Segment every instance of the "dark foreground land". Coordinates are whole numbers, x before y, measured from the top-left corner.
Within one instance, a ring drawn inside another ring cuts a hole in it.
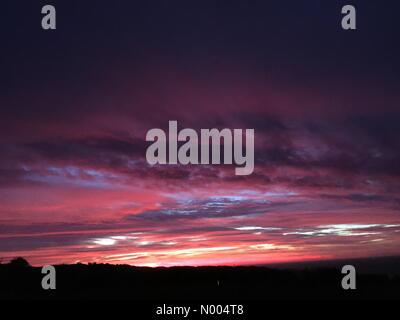
[[[239,300],[250,301],[254,300],[313,299],[400,299],[400,273],[379,271],[374,274],[367,268],[367,272],[357,272],[356,290],[343,290],[341,286],[342,277],[341,270],[342,263],[331,263],[327,266],[313,265],[297,268],[290,266],[286,268],[250,267],[187,267],[155,268],[135,267],[124,265],[91,264],[56,265],[56,290],[43,290],[41,286],[42,277],[41,268],[29,266],[21,263],[0,264],[0,299],[99,299],[150,300],[193,300],[197,299],[218,300]],[[372,265],[389,265],[392,269],[400,265],[400,257],[382,261],[372,261]],[[364,265],[370,265],[371,261],[353,261],[354,265],[362,270]]]

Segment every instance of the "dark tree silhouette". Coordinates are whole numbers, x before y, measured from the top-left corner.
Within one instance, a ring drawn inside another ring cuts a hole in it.
[[[43,290],[41,284],[43,277],[40,267],[29,266],[28,261],[21,257],[13,259],[10,263],[0,265],[0,299],[113,299],[149,301],[227,300],[238,301],[328,299],[350,300],[367,299],[399,299],[400,285],[400,272],[390,273],[386,270],[400,265],[400,257],[391,257],[376,259],[355,260],[351,263],[357,267],[357,290],[343,290],[341,284],[343,276],[341,272],[343,261],[334,261],[327,267],[309,264],[298,268],[276,268],[260,266],[171,267],[167,268],[163,267],[153,268],[125,265],[91,264],[55,265],[57,272],[57,290]],[[362,272],[363,266],[368,267],[372,263],[375,272]]]
[[[17,258],[13,258],[8,264],[14,267],[28,267],[30,266],[29,262],[25,259],[21,257],[15,257]]]

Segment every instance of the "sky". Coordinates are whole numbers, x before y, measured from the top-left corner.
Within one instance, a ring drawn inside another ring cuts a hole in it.
[[[400,251],[400,84],[399,3],[385,0],[385,6],[375,1],[352,1],[357,10],[357,31],[345,31],[340,28],[341,8],[347,1],[109,1],[72,1],[5,1],[0,10],[0,111],[0,261],[22,256],[34,265],[88,262],[158,266],[193,265],[248,265],[284,262],[398,255]],[[153,128],[167,129],[169,120],[177,120],[179,128],[255,129],[255,169],[250,176],[235,176],[233,165],[149,165],[146,161],[146,132]],[[57,30],[41,30],[41,6],[50,2],[57,11]]]

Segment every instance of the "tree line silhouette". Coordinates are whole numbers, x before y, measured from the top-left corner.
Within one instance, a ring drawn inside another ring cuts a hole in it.
[[[235,267],[221,266],[199,267],[159,267],[155,268],[124,265],[98,264],[94,263],[90,264],[56,265],[56,278],[57,286],[55,290],[43,290],[41,286],[42,275],[40,267],[33,267],[23,258],[19,257],[0,265],[0,299],[127,299],[148,301],[153,300],[229,300],[254,301],[258,300],[315,299],[400,299],[400,276],[385,274],[357,274],[357,290],[342,290],[341,281],[343,275],[337,267],[317,267],[298,269],[279,269],[261,266],[245,266]]]

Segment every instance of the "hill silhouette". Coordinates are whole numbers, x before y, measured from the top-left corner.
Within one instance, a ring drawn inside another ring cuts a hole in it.
[[[400,299],[400,275],[380,273],[378,274],[366,273],[357,274],[357,290],[342,290],[341,283],[342,275],[338,267],[314,267],[310,269],[279,269],[262,266],[232,267],[219,266],[213,267],[177,267],[163,268],[137,267],[126,265],[92,264],[56,265],[56,272],[57,290],[43,290],[41,286],[42,275],[40,267],[33,267],[24,259],[18,258],[7,264],[0,264],[0,299],[121,299],[149,301],[154,300],[183,300],[187,301],[204,299],[211,300],[234,300],[255,301],[259,300],[308,299]],[[400,258],[395,258],[398,263]]]

